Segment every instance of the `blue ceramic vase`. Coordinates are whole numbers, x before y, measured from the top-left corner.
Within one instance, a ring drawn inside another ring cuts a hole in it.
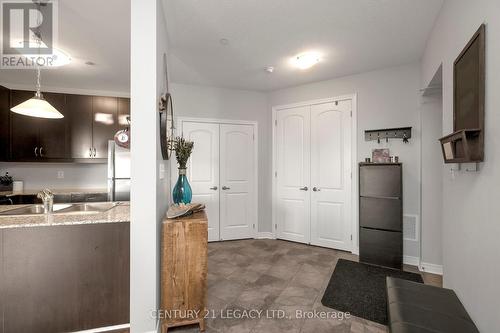
[[[190,185],[186,176],[186,169],[179,168],[179,176],[177,181],[173,189],[173,194],[172,192],[173,199],[174,204],[186,204],[191,203],[192,197],[192,190]]]

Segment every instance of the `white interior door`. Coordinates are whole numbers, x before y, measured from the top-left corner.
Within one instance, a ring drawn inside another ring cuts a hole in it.
[[[351,241],[351,115],[351,100],[343,100],[336,102],[313,105],[311,107],[311,184],[312,188],[311,197],[311,244],[321,246],[350,251],[352,250]]]
[[[277,150],[276,161],[277,177],[276,217],[278,238],[288,240],[305,243],[310,243],[310,118],[310,106],[280,110],[277,113],[276,146]]]
[[[206,210],[208,218],[208,241],[217,241],[220,239],[219,216],[219,124],[210,123],[188,122],[182,122],[182,132],[184,137],[196,143],[188,163],[187,176],[193,192],[193,197],[192,202],[202,203],[206,205]]]
[[[221,235],[222,240],[253,238],[256,221],[255,184],[254,128],[252,125],[238,125],[220,124],[220,181],[221,189],[220,193]]]

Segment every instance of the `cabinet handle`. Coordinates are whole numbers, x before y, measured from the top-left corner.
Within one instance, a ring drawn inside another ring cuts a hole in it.
[[[40,147],[40,151],[39,154],[40,152],[40,157],[44,157],[43,152],[43,147]]]
[[[92,157],[93,156],[92,149],[93,148],[89,148],[89,157]]]
[[[37,151],[38,149],[38,147],[35,147],[34,152],[36,157],[38,157]]]
[[[96,148],[93,148],[94,152],[93,157],[96,157]]]
[[[304,191],[308,191],[308,187],[307,186],[299,188],[299,190]]]
[[[321,190],[321,189],[316,187],[313,187],[313,191],[316,192],[322,191]]]
[[[216,186],[212,186],[214,187],[210,187],[210,190],[216,190],[219,188]]]
[[[231,187],[224,186],[223,185],[222,190],[229,190],[230,188]]]

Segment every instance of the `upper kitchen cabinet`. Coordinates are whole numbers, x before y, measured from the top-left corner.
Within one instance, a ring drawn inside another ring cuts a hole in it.
[[[66,106],[69,116],[70,130],[70,157],[76,159],[84,159],[93,157],[92,132],[92,124],[93,120],[92,111],[92,96],[80,95],[67,95],[66,100]]]
[[[9,127],[9,115],[10,97],[10,93],[8,89],[4,87],[0,86],[0,161],[6,161],[10,156],[10,143],[9,136],[10,132]]]
[[[118,98],[118,129],[121,130],[126,128],[129,127],[130,107],[130,99],[128,98]]]
[[[118,98],[112,97],[106,97],[92,96],[92,105],[93,121],[92,125],[93,133],[93,158],[107,158],[108,143],[114,136],[118,129]]]
[[[10,113],[10,120],[11,160],[16,161],[41,161],[50,159],[59,160],[63,160],[68,158],[68,154],[67,143],[68,139],[67,126],[68,122],[65,110],[65,94],[45,93],[43,97],[66,117],[61,119],[46,119],[30,117],[14,113]],[[10,95],[11,97],[11,107],[19,104],[29,99],[33,96],[33,92],[25,91],[12,90]]]

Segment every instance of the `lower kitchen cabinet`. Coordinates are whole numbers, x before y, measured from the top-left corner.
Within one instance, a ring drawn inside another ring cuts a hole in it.
[[[0,262],[4,268],[0,273],[0,305],[1,309],[0,324],[4,333],[17,332],[35,332],[40,333],[69,332],[129,323],[129,242],[130,236],[129,223],[110,223],[105,224],[30,227],[6,229],[0,230]]]

